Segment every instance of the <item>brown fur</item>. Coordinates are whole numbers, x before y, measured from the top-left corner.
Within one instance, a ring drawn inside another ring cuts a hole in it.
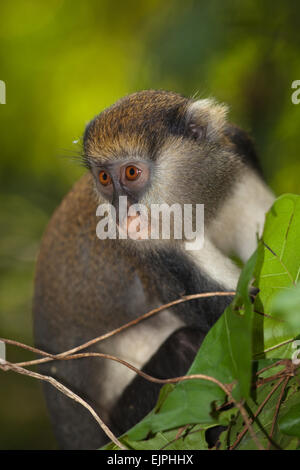
[[[101,157],[103,160],[118,156],[120,158],[140,154],[154,159],[157,151],[160,147],[165,137],[172,133],[178,133],[189,100],[175,93],[151,90],[135,93],[122,99],[96,117],[88,127],[85,134],[85,153],[90,156]]]

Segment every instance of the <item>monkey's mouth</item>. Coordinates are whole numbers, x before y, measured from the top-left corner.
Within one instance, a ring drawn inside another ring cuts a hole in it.
[[[128,238],[139,241],[140,240],[144,240],[149,238],[150,234],[149,228],[148,219],[141,214],[135,214],[137,215],[130,216],[128,215],[121,220],[117,221],[117,225],[118,231],[122,238]]]

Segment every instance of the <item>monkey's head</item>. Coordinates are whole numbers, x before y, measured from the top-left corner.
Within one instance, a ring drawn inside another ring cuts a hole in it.
[[[99,202],[111,202],[118,211],[120,196],[127,196],[128,205],[140,203],[149,208],[151,204],[204,204],[206,221],[213,216],[230,191],[234,182],[249,165],[249,159],[255,163],[255,156],[247,134],[235,127],[229,125],[226,120],[227,108],[211,99],[192,100],[171,92],[149,90],[135,93],[120,100],[94,118],[87,127],[84,136],[84,162],[93,174]]]

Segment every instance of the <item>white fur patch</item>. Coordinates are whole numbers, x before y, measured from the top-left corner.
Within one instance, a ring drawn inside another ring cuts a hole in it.
[[[261,178],[253,170],[249,169],[235,185],[231,196],[224,202],[216,216],[205,230],[205,238],[203,250],[191,253],[202,272],[228,290],[235,290],[240,273],[240,269],[228,257],[228,255],[236,255],[245,263],[255,250],[257,245],[257,234],[261,236],[266,213],[274,201],[274,195]]]
[[[236,254],[245,263],[257,247],[257,236],[262,234],[265,217],[275,198],[274,195],[264,182],[253,170],[249,169],[235,184],[232,194],[224,203],[216,216],[209,226],[208,231],[209,237],[216,246],[226,254]]]
[[[200,269],[202,273],[216,282],[224,288],[230,291],[235,290],[240,273],[240,269],[211,242],[209,238],[205,235],[204,245],[202,249],[198,251],[191,251],[189,252]]]
[[[143,321],[139,324],[105,341],[99,346],[98,351],[113,355],[118,357],[141,369],[144,365],[153,355],[172,332],[184,325],[170,310],[161,312],[156,316],[147,320]],[[131,381],[135,377],[135,373],[123,365],[109,360],[107,360],[104,365],[103,373],[101,370],[101,385],[100,400],[103,406],[108,408],[114,404],[125,388]]]

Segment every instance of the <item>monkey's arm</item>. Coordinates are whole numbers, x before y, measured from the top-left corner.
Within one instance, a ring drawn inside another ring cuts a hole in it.
[[[142,371],[156,378],[165,379],[185,375],[199,348],[205,336],[204,332],[198,328],[182,327],[169,336],[169,337],[143,367]],[[153,409],[156,403],[161,384],[151,382],[137,375],[131,383],[125,388],[113,409],[111,415],[111,424],[117,435],[123,434],[131,428]]]

